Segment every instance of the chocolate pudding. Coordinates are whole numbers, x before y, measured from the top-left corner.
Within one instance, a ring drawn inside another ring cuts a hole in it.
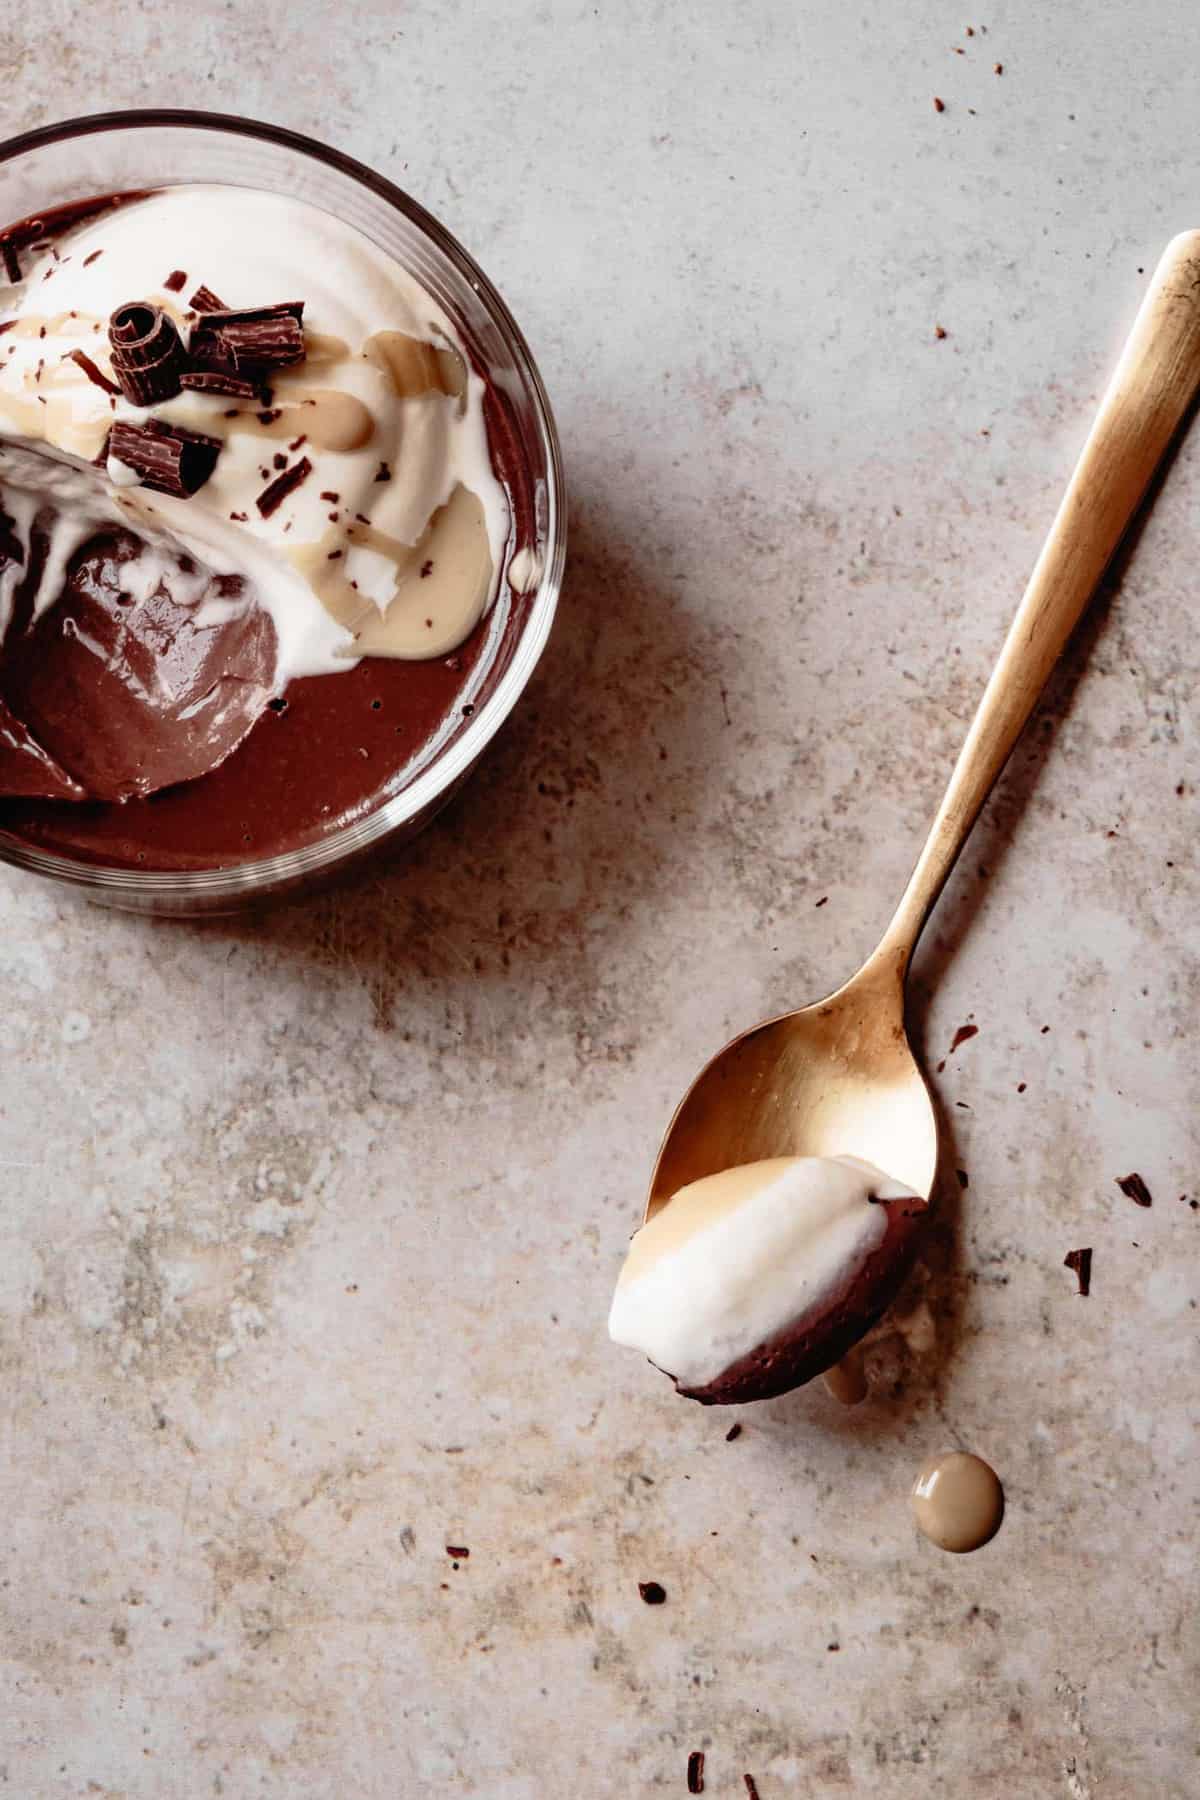
[[[196,185],[102,199],[0,232],[0,832],[78,860],[158,870],[217,868],[298,849],[372,811],[407,785],[461,730],[507,666],[539,577],[530,478],[504,398],[465,338],[421,284],[349,225],[303,203],[241,189]]]

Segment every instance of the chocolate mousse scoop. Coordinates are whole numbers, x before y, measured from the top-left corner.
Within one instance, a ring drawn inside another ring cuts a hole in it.
[[[205,774],[222,762],[246,736],[272,696],[276,658],[275,632],[270,616],[253,602],[240,576],[210,574],[185,553],[171,554],[117,527],[92,534],[67,561],[57,601],[37,615],[32,608],[59,521],[49,508],[37,517],[31,539],[30,567],[16,590],[0,668],[0,795],[76,800],[127,801]]]

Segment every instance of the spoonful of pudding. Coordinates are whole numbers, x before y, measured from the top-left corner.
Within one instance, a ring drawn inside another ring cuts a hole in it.
[[[938,1124],[926,1083],[905,1033],[905,981],[915,946],[953,866],[1073,629],[1088,605],[1200,385],[1200,230],[1174,238],[1160,261],[991,676],[919,860],[882,941],[860,971],[826,999],[743,1032],[706,1065],[678,1107],[658,1154],[642,1228],[634,1238],[612,1302],[610,1333],[616,1342],[642,1350],[686,1395],[707,1404],[763,1400],[802,1384],[837,1363],[886,1309],[911,1266],[934,1187],[938,1156]]]

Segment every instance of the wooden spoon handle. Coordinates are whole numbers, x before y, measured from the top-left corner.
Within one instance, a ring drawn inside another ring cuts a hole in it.
[[[1200,385],[1200,230],[1174,237],[1161,258],[988,683],[923,850],[877,955],[903,974],[924,925],[992,787],[1001,772],[1069,636],[1090,601]]]

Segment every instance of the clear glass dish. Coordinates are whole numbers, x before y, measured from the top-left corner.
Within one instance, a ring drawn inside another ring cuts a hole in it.
[[[205,870],[160,871],[110,867],[43,851],[0,829],[0,861],[72,885],[102,904],[157,914],[192,915],[226,912],[314,884],[383,845],[412,836],[431,820],[465,778],[516,703],[543,650],[555,613],[565,559],[566,511],[560,451],[550,406],[530,351],[501,297],[453,236],[409,196],[375,173],[340,153],[287,130],[234,117],[175,109],[98,114],[35,131],[0,144],[0,226],[86,197],[193,182],[226,183],[304,200],[346,220],[410,270],[450,314],[473,356],[506,402],[507,422],[530,480],[540,578],[536,591],[490,631],[471,714],[409,782],[363,817],[296,851]]]

